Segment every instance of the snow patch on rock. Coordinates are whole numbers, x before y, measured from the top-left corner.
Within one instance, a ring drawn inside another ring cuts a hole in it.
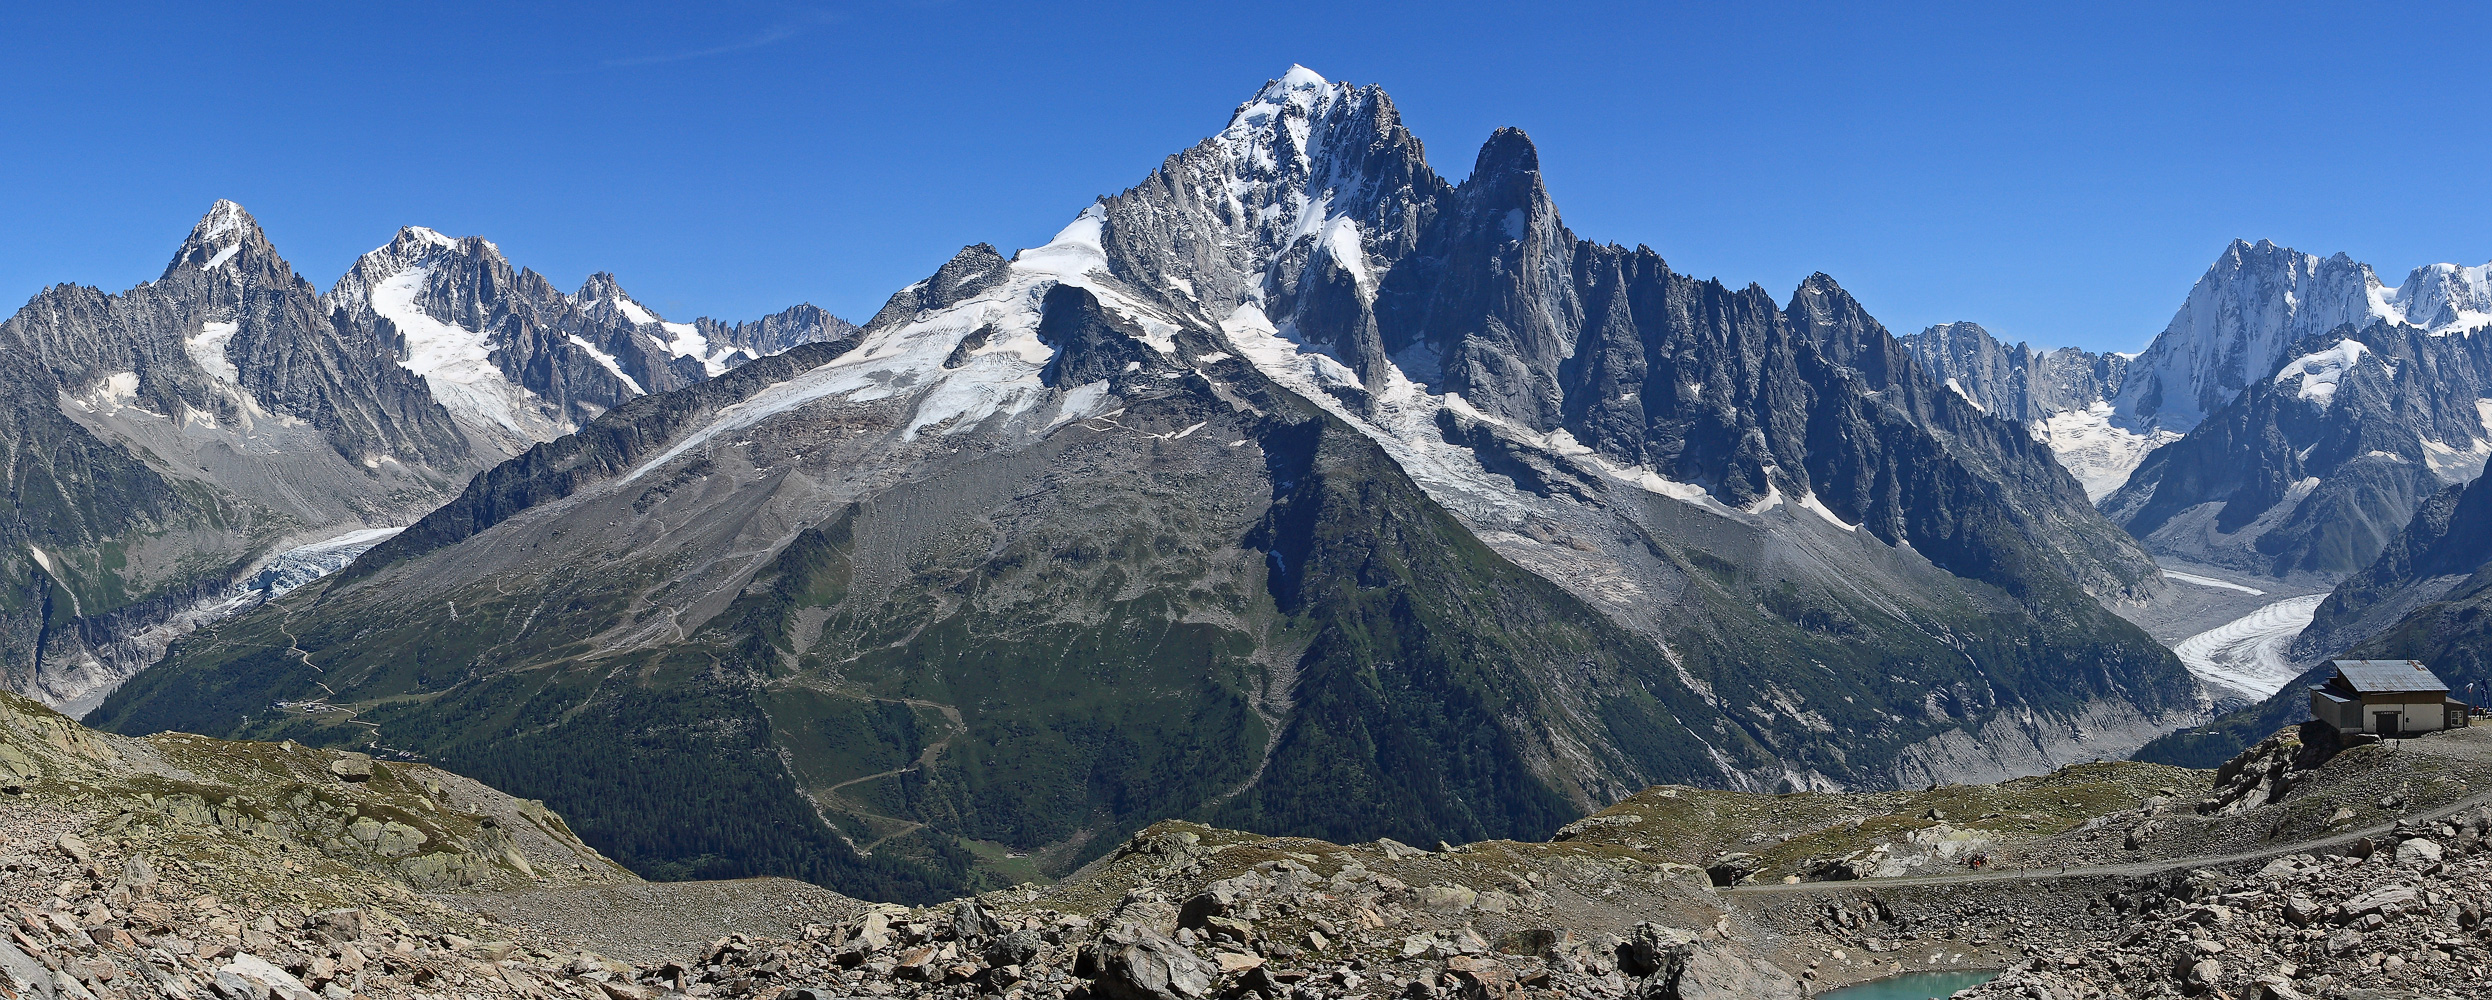
[[[2347,372],[2355,368],[2370,349],[2359,340],[2345,339],[2325,350],[2296,358],[2284,365],[2273,380],[2278,384],[2291,384],[2298,378],[2297,392],[2300,399],[2311,401],[2324,410],[2330,405],[2337,388]]]
[[[573,334],[568,337],[569,342],[586,353],[625,385],[633,394],[641,395],[647,394],[645,389],[620,366],[618,359],[580,336]]]
[[[1952,391],[1980,412],[1987,413],[1987,408],[1967,392],[1956,377],[1950,376],[1944,380],[1945,387]]]
[[[201,331],[183,340],[184,351],[198,366],[212,377],[229,385],[237,385],[239,378],[238,369],[226,357],[226,346],[238,331],[238,323],[226,321],[210,321],[202,324]]]

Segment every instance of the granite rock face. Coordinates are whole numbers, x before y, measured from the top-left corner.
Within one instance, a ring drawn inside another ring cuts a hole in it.
[[[2049,419],[2052,415],[2085,409],[2115,397],[2127,372],[2129,357],[2115,353],[2098,354],[2075,348],[2040,350],[2026,343],[2004,344],[1975,322],[1938,324],[1899,339],[1921,364],[1986,412],[2028,424]]]

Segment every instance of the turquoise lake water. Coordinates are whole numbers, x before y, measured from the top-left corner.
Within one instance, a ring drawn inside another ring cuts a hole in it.
[[[1995,971],[1931,971],[1927,972],[1913,972],[1830,991],[1819,995],[1818,1000],[1930,1000],[1947,997],[1954,992],[1988,982],[2000,974]]]

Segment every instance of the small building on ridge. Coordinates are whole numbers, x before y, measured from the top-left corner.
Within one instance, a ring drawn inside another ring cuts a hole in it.
[[[2468,706],[2449,695],[2450,687],[2417,660],[2334,660],[2329,664],[2336,672],[2326,683],[2310,686],[2312,716],[2346,733],[2368,733],[2391,737],[2466,727]]]

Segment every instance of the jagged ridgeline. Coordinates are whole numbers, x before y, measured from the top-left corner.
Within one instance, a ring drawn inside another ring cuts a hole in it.
[[[693,384],[760,356],[853,334],[854,327],[807,304],[747,323],[665,322],[601,273],[567,296],[534,271],[513,268],[490,241],[410,227],[364,257],[324,296],[280,257],[257,222],[237,204],[219,200],[191,230],[160,277],[119,294],[67,283],[45,289],[0,325],[0,452],[8,459],[0,513],[0,687],[81,714],[188,629],[329,570],[451,498],[470,477],[541,442],[558,437],[624,400]]]
[[[2023,422],[2085,483],[2105,514],[2159,555],[2270,579],[2329,584],[2364,570],[2434,492],[2477,477],[2492,449],[2492,338],[2477,335],[2492,322],[2492,265],[2431,264],[2415,268],[2394,288],[2345,254],[2322,258],[2270,243],[2233,241],[2208,268],[2164,331],[2139,355],[2093,355],[2069,347],[2046,353],[1999,343],[1974,323],[1944,324],[1906,338],[1917,360],[1985,411]]]
[[[473,480],[463,495],[336,576],[188,641],[105,703],[92,721],[127,733],[168,728],[405,750],[554,806],[603,852],[656,876],[791,873],[863,895],[921,899],[1065,872],[1168,816],[1341,841],[1535,837],[1656,782],[1759,789],[1881,787],[2000,777],[2125,752],[2196,713],[2196,688],[2168,651],[2100,605],[2157,586],[2153,565],[2027,433],[1946,389],[1829,277],[1812,277],[1788,301],[1676,273],[1653,251],[1579,241],[1560,223],[1525,135],[1501,129],[1460,186],[1437,176],[1385,95],[1295,69],[1236,110],[1227,128],[1010,260],[981,244],[894,296],[857,338],[754,361],[686,389],[633,399]]]
[[[7,495],[0,512],[0,686],[83,711],[123,677],[152,661],[184,618],[228,599],[278,549],[401,517],[411,519],[455,493],[457,481],[493,460],[473,453],[417,377],[391,363],[370,330],[338,324],[239,206],[221,201],[196,225],[159,278],[116,296],[74,284],[49,287],[0,325],[0,448],[7,455]]]

